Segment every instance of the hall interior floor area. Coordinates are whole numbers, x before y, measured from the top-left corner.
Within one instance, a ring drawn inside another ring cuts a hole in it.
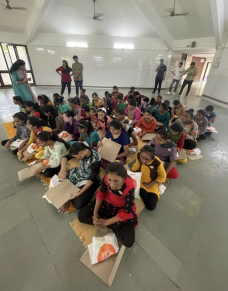
[[[204,141],[200,141],[198,145],[202,152],[203,158],[195,161],[189,161],[185,164],[178,164],[177,169],[179,173],[178,179],[170,182],[166,192],[162,195],[155,211],[151,212],[145,209],[139,214],[139,224],[136,229],[136,241],[132,248],[126,249],[115,277],[112,287],[107,286],[80,262],[80,258],[85,250],[80,240],[69,225],[77,216],[77,211],[67,215],[62,215],[42,197],[47,189],[36,176],[19,183],[17,172],[26,167],[10,151],[1,146],[0,151],[0,261],[0,290],[5,291],[70,291],[74,290],[99,291],[109,290],[118,291],[122,290],[129,291],[227,291],[228,281],[228,227],[228,197],[227,193],[228,161],[228,136],[227,132],[228,116],[227,106],[215,104],[215,111],[217,116],[215,126],[219,134],[213,134]],[[13,89],[0,90],[0,124],[12,121],[12,116],[19,108],[12,103]],[[195,83],[188,98],[180,98],[187,108],[204,109],[206,105],[213,103],[201,97],[204,84]],[[43,93],[52,99],[52,94],[60,91],[60,87],[43,86],[31,87],[36,95]],[[103,98],[106,88],[86,88],[86,93],[91,99],[91,93],[96,92]],[[167,99],[171,101],[180,97],[172,95],[166,95],[167,90],[162,90],[163,101]],[[151,89],[140,89],[141,94],[152,97]],[[8,138],[4,129],[1,125],[0,130],[0,140]],[[119,88],[122,93],[127,94],[129,88]],[[73,86],[71,97],[75,96],[75,90]],[[111,87],[106,89],[111,92]]]

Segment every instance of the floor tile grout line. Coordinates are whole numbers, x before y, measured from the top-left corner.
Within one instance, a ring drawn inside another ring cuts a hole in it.
[[[155,265],[159,268],[159,271],[160,269],[163,274],[164,272],[164,274],[172,284],[176,286],[180,291],[181,289],[179,285],[178,287],[178,284],[173,281],[160,267],[156,264],[157,263],[153,261],[154,260],[150,258],[150,257],[142,247],[137,243],[137,244],[140,248],[146,255],[150,260],[152,260]]]
[[[205,207],[205,205],[207,201],[207,200],[208,199],[206,195],[205,201],[204,205],[203,203],[202,211],[201,211],[197,221],[196,222],[195,228],[194,229],[193,234],[189,243],[188,247],[186,249],[185,253],[183,257],[183,261],[181,265],[181,267],[177,275],[177,279],[178,277],[178,276],[185,261],[185,258],[188,252],[194,236],[195,234],[195,232],[198,226],[199,221]]]
[[[25,201],[29,210],[30,213],[35,225],[41,239],[43,243],[48,255],[51,262],[54,268],[59,279],[64,290],[65,290],[65,288],[62,281],[60,276],[53,262],[49,252],[45,243],[38,227],[35,220],[34,216],[32,214],[31,209],[30,209],[28,204],[25,198]]]

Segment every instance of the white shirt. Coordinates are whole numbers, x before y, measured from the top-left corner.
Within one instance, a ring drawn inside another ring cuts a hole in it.
[[[175,73],[174,78],[176,80],[181,80],[182,76],[181,76],[185,70],[184,67],[182,67],[180,68],[179,66],[175,68],[171,71]]]

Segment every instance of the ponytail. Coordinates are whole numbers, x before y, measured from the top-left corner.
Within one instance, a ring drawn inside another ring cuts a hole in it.
[[[55,132],[51,132],[43,131],[36,137],[38,138],[42,141],[47,142],[48,140],[61,142],[62,143],[63,143],[68,151],[69,147],[67,143],[61,138],[59,138]]]

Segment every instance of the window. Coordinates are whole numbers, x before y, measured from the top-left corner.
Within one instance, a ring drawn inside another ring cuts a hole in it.
[[[28,47],[24,45],[20,45],[5,43],[0,43],[0,85],[1,87],[8,86],[12,86],[12,82],[11,77],[9,71],[13,63],[19,59],[21,59],[25,61],[28,78],[31,78],[31,81],[29,81],[30,85],[35,85],[35,80],[30,60],[27,48]]]

